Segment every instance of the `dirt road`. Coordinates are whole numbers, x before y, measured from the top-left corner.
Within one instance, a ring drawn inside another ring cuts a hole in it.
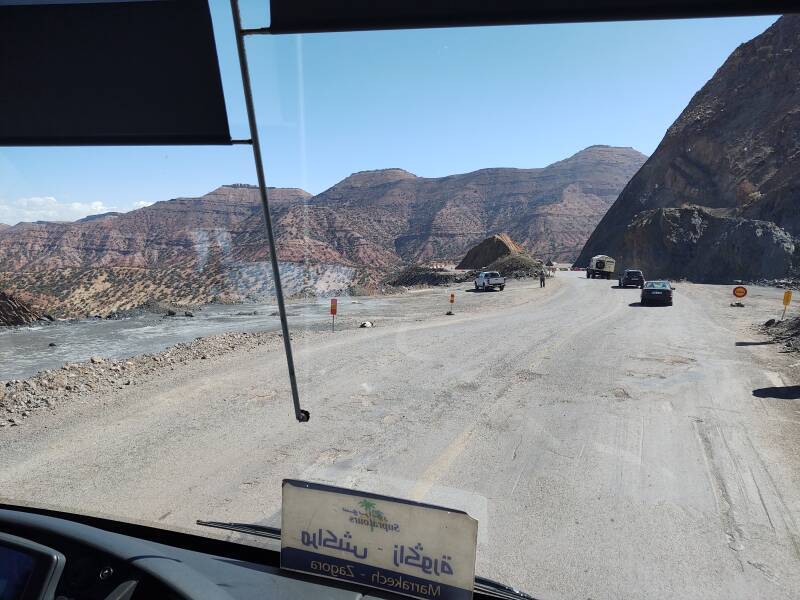
[[[440,291],[426,291],[397,299],[397,314],[385,313],[374,328],[314,334],[298,339],[297,358],[305,407],[312,412],[310,424],[293,422],[282,353],[268,348],[193,363],[102,399],[90,397],[0,433],[0,496],[189,528],[197,518],[279,524],[280,479],[305,478],[464,508],[480,521],[477,573],[514,585],[540,598],[796,598],[800,596],[800,409],[787,392],[798,358],[766,344],[748,325],[778,314],[780,291],[753,289],[743,309],[730,308],[730,289],[679,284],[674,307],[639,307],[637,290],[616,290],[609,283],[561,272],[543,291],[534,283],[511,283],[504,292],[478,294],[459,290],[455,316],[445,316]]]

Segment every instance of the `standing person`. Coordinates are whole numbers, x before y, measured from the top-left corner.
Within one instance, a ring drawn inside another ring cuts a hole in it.
[[[545,279],[545,274],[544,270],[541,270],[539,274],[540,288],[544,288],[546,284]]]

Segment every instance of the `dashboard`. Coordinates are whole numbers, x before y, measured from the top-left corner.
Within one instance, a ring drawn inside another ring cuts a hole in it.
[[[358,591],[345,589],[334,582],[319,583],[279,571],[279,552],[215,539],[83,516],[44,514],[52,511],[0,505],[0,578],[0,598],[7,600],[123,600],[146,598],[181,599],[185,598],[223,600],[265,598],[324,598],[334,600],[352,600],[367,597]],[[56,566],[49,575],[31,572],[31,563],[43,558]],[[25,579],[24,591],[18,582]]]
[[[252,600],[305,598],[332,600],[366,600],[379,597],[388,600],[406,598],[389,592],[379,593],[359,585],[280,570],[280,551],[215,538],[92,516],[61,512],[48,509],[0,503],[0,600],[136,600],[143,599]],[[483,578],[476,578],[474,599],[534,600],[529,596]]]

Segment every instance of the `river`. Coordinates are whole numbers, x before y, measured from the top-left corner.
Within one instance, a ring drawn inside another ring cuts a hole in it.
[[[109,358],[124,358],[140,354],[158,352],[177,343],[190,341],[196,338],[233,331],[267,331],[281,329],[276,306],[272,304],[248,304],[244,305],[209,305],[199,309],[192,309],[193,317],[177,316],[171,317],[150,313],[119,319],[96,319],[38,324],[26,327],[0,329],[0,380],[25,379],[42,370],[62,367],[64,363],[85,361],[94,355]],[[330,321],[328,298],[313,302],[293,303],[287,306],[291,329],[319,326]],[[387,303],[387,298],[339,298],[340,310],[351,316],[380,314]]]

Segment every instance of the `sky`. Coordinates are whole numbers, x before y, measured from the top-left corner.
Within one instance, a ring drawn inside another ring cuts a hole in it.
[[[421,176],[436,177],[490,167],[542,167],[594,144],[629,146],[650,155],[686,104],[738,45],[757,35],[774,22],[773,17],[418,30],[250,37],[247,46],[268,186],[299,187],[318,194],[355,171],[399,167]],[[40,220],[70,220],[108,211],[127,211],[170,198],[202,195],[226,183],[256,183],[252,154],[248,146],[192,147],[0,148],[0,223]],[[224,89],[233,138],[249,138],[228,1],[210,1]],[[264,1],[242,0],[245,27],[259,27],[269,23]]]

